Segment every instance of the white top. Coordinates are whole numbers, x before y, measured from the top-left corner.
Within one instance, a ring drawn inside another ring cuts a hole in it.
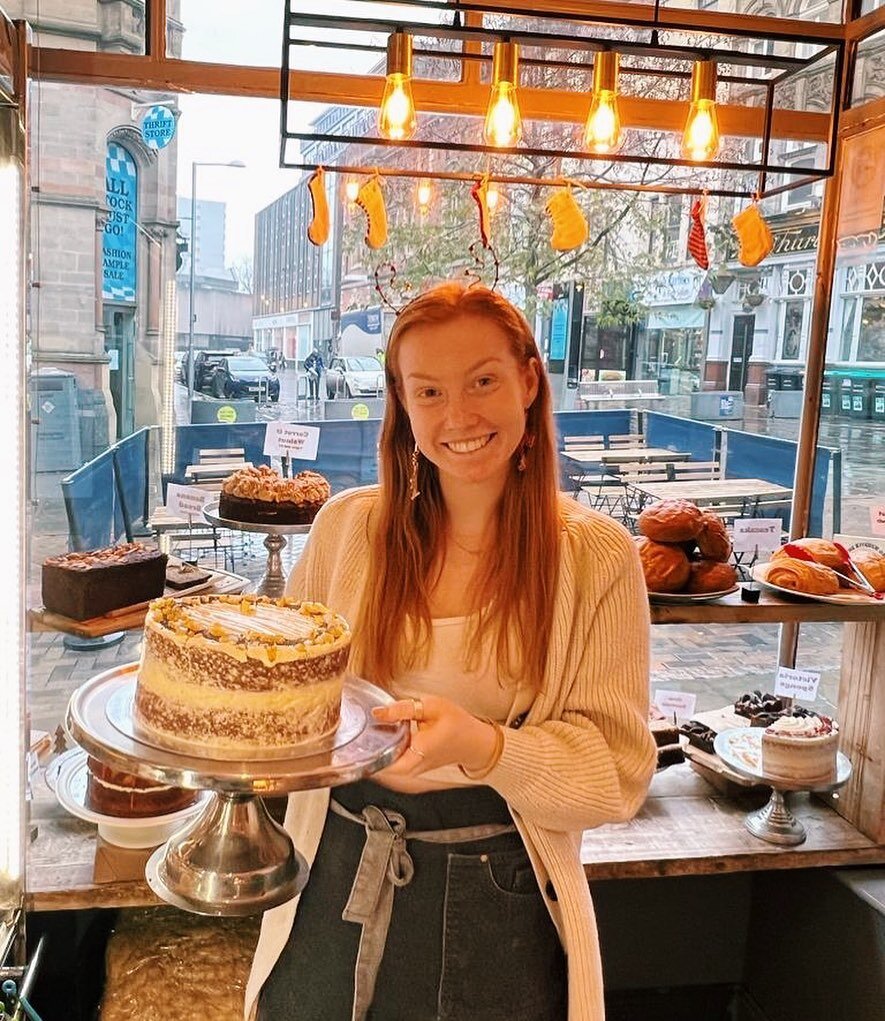
[[[398,678],[390,689],[395,698],[419,698],[429,694],[443,696],[460,705],[475,717],[492,719],[506,725],[531,707],[535,694],[530,685],[499,677],[495,666],[491,639],[487,640],[481,651],[480,661],[476,669],[469,669],[464,660],[469,638],[470,616],[433,618],[427,662]],[[447,766],[424,773],[424,779],[446,786],[471,784],[456,766]]]

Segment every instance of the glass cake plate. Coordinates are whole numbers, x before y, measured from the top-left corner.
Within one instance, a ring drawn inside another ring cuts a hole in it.
[[[761,744],[764,727],[740,727],[720,731],[714,741],[714,751],[725,764],[740,775],[764,783],[772,788],[770,801],[762,808],[749,814],[745,820],[745,826],[753,835],[772,843],[784,845],[798,845],[806,839],[806,830],[789,810],[784,799],[784,792],[813,790],[820,792],[833,791],[845,784],[851,776],[852,768],[850,760],[839,751],[836,756],[836,771],[831,779],[812,783],[792,781],[767,775],[763,770]]]
[[[164,843],[183,823],[201,810],[208,794],[201,794],[198,801],[184,808],[162,815],[133,818],[107,815],[89,807],[87,799],[88,770],[86,753],[80,749],[72,749],[60,763],[54,781],[53,788],[60,805],[73,816],[97,825],[99,835],[110,844],[126,848],[152,848]]]
[[[177,786],[212,791],[202,810],[152,854],[145,869],[148,885],[161,899],[191,913],[219,916],[236,916],[260,913],[296,897],[307,881],[309,869],[288,832],[271,818],[261,796],[329,787],[358,780],[392,763],[409,745],[409,724],[377,724],[370,709],[393,702],[392,696],[361,678],[346,676],[342,697],[341,723],[334,733],[286,758],[253,758],[237,761],[219,760],[156,746],[140,738],[131,716],[138,663],[130,663],[98,674],[75,691],[69,702],[65,722],[70,734],[88,753],[116,768]]]

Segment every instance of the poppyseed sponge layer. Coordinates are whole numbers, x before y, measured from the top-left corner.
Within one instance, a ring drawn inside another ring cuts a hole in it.
[[[157,744],[209,758],[260,757],[263,750],[277,754],[327,735],[338,726],[342,688],[351,636],[347,622],[322,604],[248,595],[244,596],[196,596],[179,599],[164,598],[152,602],[147,615],[135,697],[135,723],[144,737]]]

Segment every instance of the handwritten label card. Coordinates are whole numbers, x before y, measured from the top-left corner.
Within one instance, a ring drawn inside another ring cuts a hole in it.
[[[820,672],[796,669],[780,666],[776,677],[774,691],[774,695],[813,701],[816,697],[821,676]]]
[[[732,539],[735,552],[772,551],[780,548],[781,540],[782,522],[780,518],[767,519],[757,518],[736,518],[733,523],[733,534]]]
[[[217,494],[197,487],[170,483],[167,488],[166,507],[170,515],[203,521],[203,509],[209,503],[217,499]]]
[[[654,694],[654,701],[660,711],[670,718],[675,714],[678,720],[689,719],[695,711],[696,695],[691,693],[661,689],[657,689]]]
[[[870,515],[872,531],[874,535],[885,535],[885,504],[880,504],[871,506],[870,511]]]
[[[320,428],[277,422],[269,422],[266,428],[264,451],[265,455],[275,455],[307,460],[316,460],[320,433]]]

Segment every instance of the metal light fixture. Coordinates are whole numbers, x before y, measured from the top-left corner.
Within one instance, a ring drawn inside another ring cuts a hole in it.
[[[500,41],[495,43],[493,57],[493,76],[491,93],[484,126],[484,138],[487,144],[499,147],[512,147],[518,144],[522,137],[522,122],[517,96],[519,55],[517,43]]]
[[[715,101],[717,77],[716,63],[712,60],[704,59],[695,62],[692,69],[691,88],[691,103],[683,134],[682,151],[683,157],[694,162],[707,162],[715,158],[720,148],[720,138]]]
[[[389,37],[387,47],[387,68],[385,85],[378,117],[378,130],[383,137],[396,141],[409,139],[414,135],[417,125],[415,108],[411,85],[412,63],[412,37],[402,31],[395,31]]]
[[[622,139],[621,126],[618,108],[617,89],[619,61],[619,53],[609,50],[597,52],[594,64],[592,97],[590,108],[584,129],[584,147],[589,151],[602,154],[614,152],[620,147]]]

